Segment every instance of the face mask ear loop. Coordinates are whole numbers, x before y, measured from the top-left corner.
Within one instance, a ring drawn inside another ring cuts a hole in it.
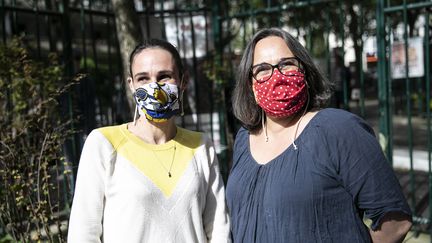
[[[262,128],[265,134],[265,142],[268,142],[268,137],[267,128],[265,120],[265,113],[263,109],[261,109],[262,111],[262,118],[261,116],[262,124]]]
[[[293,141],[292,143],[295,151],[296,149],[297,151],[298,147],[295,143],[296,137],[297,139],[297,134],[300,123],[302,119],[306,113],[308,109],[310,97],[309,95],[309,91],[307,89],[307,100],[306,105],[304,109],[303,113],[299,119],[298,123],[297,123],[295,131]]]
[[[135,109],[133,122],[135,127],[136,123],[137,119],[136,120],[137,115],[138,107],[136,104]]]
[[[184,116],[184,112],[183,99],[184,95],[183,97],[184,93],[184,92],[182,89],[180,97],[180,101],[181,111],[180,116]]]
[[[179,97],[180,105],[181,113],[180,111],[180,116],[184,116],[184,108],[183,104],[184,92],[184,87],[183,89],[184,83],[183,84],[184,79],[184,75],[183,73],[180,81],[180,86],[181,92]]]

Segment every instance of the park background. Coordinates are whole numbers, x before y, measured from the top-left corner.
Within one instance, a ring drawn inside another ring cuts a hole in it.
[[[276,26],[283,28],[296,37],[307,48],[322,71],[335,85],[335,92],[330,106],[348,110],[362,117],[373,127],[384,152],[394,168],[414,215],[414,225],[406,241],[432,242],[430,238],[432,214],[431,129],[431,66],[430,61],[432,38],[432,0],[345,0],[253,0],[151,1],[91,0],[0,0],[0,242],[65,242],[68,221],[80,151],[87,135],[93,128],[124,123],[132,119],[133,100],[124,80],[127,74],[129,53],[142,38],[159,38],[167,40],[177,47],[191,76],[185,102],[185,116],[177,118],[178,125],[207,133],[213,138],[225,180],[229,172],[233,141],[240,124],[232,115],[230,98],[235,82],[236,69],[246,44],[260,28]]]

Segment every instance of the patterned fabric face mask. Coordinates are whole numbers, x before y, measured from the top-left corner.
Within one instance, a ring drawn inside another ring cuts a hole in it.
[[[307,86],[302,72],[298,71],[290,71],[284,74],[281,74],[278,69],[275,69],[271,78],[263,82],[257,82],[253,83],[256,94],[256,98],[259,106],[264,110],[267,115],[277,117],[285,117],[295,114],[303,108],[307,99]]]
[[[163,122],[168,120],[173,116],[179,113],[179,109],[178,88],[175,84],[152,82],[153,83],[147,83],[136,89],[134,96],[137,106],[137,108],[141,116],[145,116],[149,121],[159,122]]]

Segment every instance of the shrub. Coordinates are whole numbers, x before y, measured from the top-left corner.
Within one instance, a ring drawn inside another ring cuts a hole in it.
[[[63,199],[68,187],[69,167],[64,157],[62,150],[65,141],[73,132],[71,128],[71,120],[62,114],[59,100],[66,95],[66,91],[74,84],[78,82],[79,78],[67,81],[63,77],[63,68],[58,62],[55,56],[50,54],[46,63],[37,62],[31,59],[29,53],[19,39],[15,39],[7,45],[0,46],[0,109],[1,113],[0,122],[0,236],[2,231],[17,241],[24,242],[35,241],[66,242],[63,221],[66,222],[69,202]]]

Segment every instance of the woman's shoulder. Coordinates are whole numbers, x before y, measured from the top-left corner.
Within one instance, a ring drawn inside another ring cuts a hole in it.
[[[249,130],[243,127],[240,127],[237,132],[236,135],[236,139],[240,138],[244,138],[248,136],[250,132]]]
[[[125,124],[120,124],[122,125],[117,125],[101,127],[93,129],[89,134],[86,139],[86,143],[95,142],[96,142],[101,145],[105,145],[103,144],[109,145],[115,148],[120,144],[123,139],[124,141],[124,132],[121,130],[127,129]]]
[[[123,124],[119,125],[115,125],[102,127],[97,128],[94,130],[92,131],[96,131],[95,130],[101,133],[109,140],[111,140],[116,137],[120,137],[120,136],[122,133],[122,129],[127,129],[127,124]]]
[[[320,110],[314,118],[313,121],[313,125],[321,130],[325,130],[330,131],[335,134],[344,135],[350,136],[351,131],[359,129],[361,130],[365,130],[370,133],[373,133],[373,131],[369,124],[362,118],[355,114],[345,110],[333,108],[325,108],[327,109]]]
[[[324,109],[323,109],[318,112],[319,116],[320,117],[330,121],[336,122],[339,121],[344,121],[349,120],[355,117],[357,117],[358,116],[348,111],[342,109],[332,108],[326,108]]]
[[[176,136],[178,140],[178,142],[180,142],[188,147],[192,148],[196,148],[204,144],[208,144],[211,143],[211,138],[203,132],[195,131],[180,127],[177,127],[177,131],[178,135]]]
[[[248,144],[250,131],[243,127],[241,127],[237,132],[235,138],[235,140],[234,147],[238,149],[242,147],[244,147]]]
[[[176,128],[178,129],[177,131],[183,136],[190,138],[194,138],[198,139],[202,138],[205,134],[206,133],[202,132],[191,130],[185,128],[179,127]]]
[[[365,123],[365,121],[361,118],[355,114],[345,110],[333,108],[328,108],[321,110],[317,113],[315,121],[321,126],[325,126],[326,125],[332,127],[338,128],[340,126],[346,126],[355,123]]]

